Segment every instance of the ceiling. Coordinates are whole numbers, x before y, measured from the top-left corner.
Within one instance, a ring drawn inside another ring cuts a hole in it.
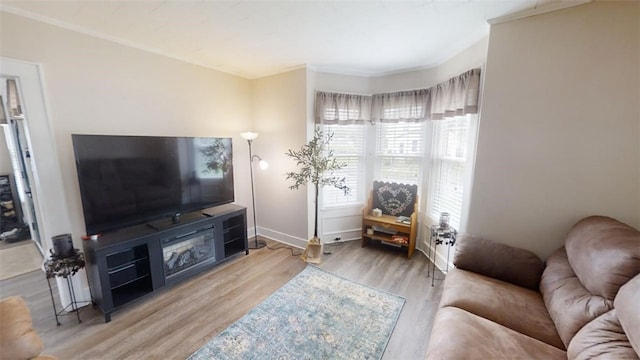
[[[487,35],[490,30],[486,20],[524,10],[529,10],[552,0],[440,0],[418,1],[155,1],[1,1],[0,9],[113,41],[251,79],[306,66],[319,71],[371,76],[436,66]]]

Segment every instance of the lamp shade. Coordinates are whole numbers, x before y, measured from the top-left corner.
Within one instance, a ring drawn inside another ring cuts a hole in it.
[[[246,131],[248,132],[244,132],[240,133],[240,135],[243,139],[248,140],[254,140],[258,137],[259,133],[250,131]]]

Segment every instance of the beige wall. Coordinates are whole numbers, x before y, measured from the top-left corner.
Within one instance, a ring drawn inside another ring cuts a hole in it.
[[[488,42],[488,36],[475,43],[441,64],[432,68],[421,70],[402,72],[390,75],[376,77],[372,77],[370,87],[371,93],[380,93],[397,91],[415,89],[428,88],[465,72],[471,69],[483,66],[486,58]]]
[[[576,7],[492,26],[489,43],[474,184],[468,228],[470,232],[529,249],[544,257],[562,244],[565,235],[573,224],[582,217],[594,214],[609,215],[636,227],[640,226],[640,153],[639,2],[595,2]]]
[[[63,191],[68,202],[68,209],[59,209],[67,212],[71,220],[74,239],[77,243],[84,232],[84,226],[71,141],[71,133],[188,136],[218,136],[233,137],[236,202],[242,205],[250,205],[250,191],[246,161],[248,150],[238,134],[250,125],[250,82],[245,79],[127,47],[0,11],[0,56],[38,63],[42,65],[50,121],[64,183]]]
[[[256,209],[259,234],[303,247],[308,235],[308,224],[307,193],[305,189],[289,190],[291,182],[285,180],[285,172],[296,170],[295,162],[284,154],[290,149],[298,149],[306,143],[307,127],[307,93],[306,89],[307,69],[300,69],[254,80],[251,81],[253,129],[261,134],[253,144],[254,153],[262,157],[269,162],[269,168],[262,172],[255,163]]]

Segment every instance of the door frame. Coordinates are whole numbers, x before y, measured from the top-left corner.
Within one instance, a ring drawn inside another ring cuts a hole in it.
[[[27,145],[31,151],[33,176],[32,183],[32,191],[36,192],[39,200],[36,205],[36,216],[40,232],[41,245],[45,251],[52,248],[51,238],[57,234],[70,233],[72,228],[68,213],[68,209],[57,152],[49,116],[47,109],[41,65],[24,61],[0,57],[0,74],[6,77],[18,79],[18,89],[20,93],[25,117],[25,125]]]

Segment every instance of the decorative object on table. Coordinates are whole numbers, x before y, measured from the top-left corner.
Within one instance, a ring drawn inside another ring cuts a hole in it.
[[[416,203],[417,195],[417,185],[402,184],[390,182],[373,181],[373,208],[381,209],[382,213],[393,216],[403,216],[410,217],[414,211],[414,204]]]
[[[447,229],[449,226],[449,220],[450,216],[448,212],[443,212],[440,214],[439,223],[439,227],[443,229]]]
[[[266,242],[262,240],[258,240],[257,233],[256,209],[255,204],[255,195],[253,175],[253,161],[257,160],[261,169],[264,170],[268,168],[268,163],[259,156],[252,153],[252,143],[260,134],[256,132],[246,131],[248,132],[242,132],[240,135],[243,139],[247,140],[249,147],[250,173],[251,186],[252,200],[253,220],[254,224],[254,243],[253,247],[249,246],[250,249],[259,249],[266,246]]]
[[[391,238],[391,242],[396,244],[403,245],[407,245],[409,241],[409,237],[404,235],[392,235]]]
[[[402,216],[398,216],[398,218],[396,220],[397,222],[405,224],[409,224],[411,223],[411,219],[410,217]]]
[[[432,286],[434,286],[434,280],[444,280],[435,278],[436,267],[437,245],[443,245],[447,246],[447,253],[445,273],[448,272],[449,266],[449,260],[451,247],[456,244],[457,230],[447,224],[445,228],[439,224],[431,226],[430,237],[430,242],[428,250],[431,263]],[[429,268],[427,274],[429,277]]]
[[[418,227],[417,215],[418,211],[418,205],[417,186],[388,182],[374,181],[372,190],[366,205],[363,209],[362,238],[361,243],[362,247],[366,246],[369,242],[378,241],[383,244],[397,248],[407,248],[407,258],[410,259],[414,253]],[[367,232],[369,228],[373,229],[373,233]]]
[[[346,183],[346,178],[336,176],[335,172],[345,167],[348,164],[338,162],[331,150],[327,151],[327,147],[332,139],[333,134],[329,134],[325,137],[320,129],[316,128],[313,139],[307,144],[301,147],[299,151],[288,150],[286,155],[296,161],[299,171],[286,173],[286,179],[293,179],[294,183],[289,188],[293,190],[297,189],[301,186],[311,183],[315,186],[315,210],[314,233],[312,239],[308,240],[306,248],[301,257],[305,261],[312,263],[320,263],[322,256],[322,244],[321,240],[318,236],[318,203],[319,189],[323,186],[332,186],[343,191],[345,196],[349,194],[350,190]]]
[[[84,254],[77,249],[73,249],[73,255],[61,257],[54,255],[49,259],[45,261],[43,266],[45,271],[47,281],[49,288],[55,317],[57,326],[61,325],[58,319],[59,316],[64,315],[71,315],[70,312],[75,312],[79,323],[81,322],[79,314],[79,302],[76,297],[72,276],[76,274],[79,270],[85,267],[85,263]],[[70,304],[59,311],[57,311],[50,280],[57,277],[65,278],[70,298]],[[68,314],[64,314],[68,309],[70,309]]]
[[[73,256],[74,252],[73,244],[71,234],[63,234],[57,235],[52,237],[52,249],[50,249],[51,256],[60,259]]]
[[[308,267],[243,317],[226,329],[188,358],[192,360],[201,359],[268,359],[276,357],[283,359],[381,359],[405,301],[404,298],[344,279],[314,266]],[[273,329],[287,329],[287,331],[273,331]]]

